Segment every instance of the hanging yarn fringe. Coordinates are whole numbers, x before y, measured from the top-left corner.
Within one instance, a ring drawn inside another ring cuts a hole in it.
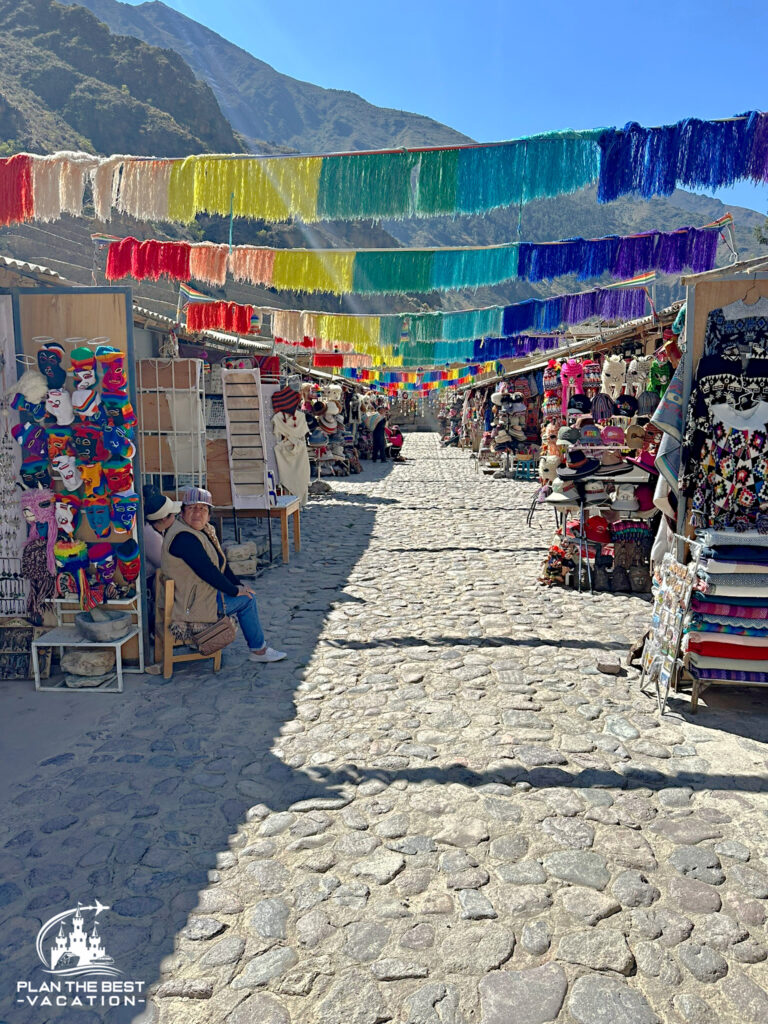
[[[131,276],[139,280],[158,280],[162,275],[172,280],[186,282],[192,276],[190,266],[191,245],[187,243],[168,243],[151,240],[140,241],[129,237],[109,246],[105,276],[109,280],[118,280],[127,276]]]
[[[114,155],[102,161],[91,173],[91,179],[95,218],[103,222],[108,222],[111,218],[113,206],[117,205],[119,177],[124,162],[132,159],[131,157]],[[148,209],[153,201],[147,196],[145,200]],[[136,213],[137,219],[144,219],[143,214]]]
[[[255,248],[249,246],[233,247],[229,255],[229,269],[235,281],[248,283],[258,286],[271,286],[274,260],[276,250]]]
[[[58,220],[64,212],[74,216],[81,216],[83,211],[83,203],[86,180],[99,165],[99,158],[87,153],[77,152],[61,152],[48,156],[31,156],[32,184],[34,199],[34,218],[38,221],[46,222]]]
[[[169,160],[127,160],[123,165],[122,174],[116,184],[117,191],[115,204],[120,212],[137,219],[167,221],[169,217],[168,202],[169,188],[173,162]]]
[[[19,154],[0,161],[0,225],[5,226],[15,223],[22,223],[32,219],[34,212],[31,158],[25,154]]]
[[[216,287],[223,287],[226,283],[228,259],[228,246],[211,243],[203,243],[190,246],[189,265],[190,276],[195,280]]]
[[[231,302],[214,302],[210,303],[190,303],[187,308],[187,329],[192,332],[210,329],[218,329],[237,334],[248,334],[251,329],[251,320],[254,311],[252,306],[246,305],[241,305]]]
[[[534,299],[506,307],[503,314],[502,335],[509,336],[524,333],[531,330],[550,331],[563,324],[576,324],[593,317],[611,320],[616,319],[637,319],[644,314],[647,294],[643,288],[610,289],[599,289],[587,292],[563,295],[544,300]]]

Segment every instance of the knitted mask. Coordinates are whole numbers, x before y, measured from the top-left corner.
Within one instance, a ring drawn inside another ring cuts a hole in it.
[[[134,582],[138,578],[140,571],[140,556],[138,544],[135,540],[128,540],[118,546],[116,550],[119,570],[126,583]]]
[[[93,351],[86,347],[78,347],[73,350],[70,357],[72,372],[77,389],[92,389],[97,386],[96,359]]]
[[[126,458],[132,460],[136,453],[136,448],[128,433],[125,428],[113,424],[106,427],[103,432],[103,442],[105,447],[110,453],[110,457]]]
[[[119,534],[130,534],[134,527],[139,501],[138,494],[131,490],[112,495],[111,521],[114,531]]]
[[[71,428],[64,426],[55,426],[49,428],[47,432],[47,452],[49,461],[53,462],[56,457],[60,455],[74,455],[73,436]]]
[[[68,391],[61,389],[53,388],[49,390],[45,403],[45,410],[49,417],[53,418],[59,426],[63,426],[71,424],[74,419],[72,400]]]
[[[106,418],[114,425],[120,425],[127,428],[134,426],[137,422],[137,418],[135,412],[131,403],[125,395],[115,394],[115,395],[104,393],[102,396],[102,409]]]
[[[80,501],[76,496],[69,494],[56,495],[55,510],[55,515],[57,527],[59,531],[72,537],[79,525],[80,519]]]
[[[36,420],[42,420],[45,414],[45,406],[44,402],[34,404],[25,398],[21,393],[17,393],[11,401],[11,407],[29,419]]]
[[[90,464],[107,459],[109,454],[103,445],[101,438],[101,431],[94,425],[76,424],[73,430],[73,441],[78,462],[84,464]]]
[[[63,387],[66,381],[66,371],[62,366],[65,352],[63,346],[55,342],[48,342],[42,346],[37,355],[37,359],[39,370],[47,379],[49,388],[59,389]]]
[[[103,538],[109,536],[111,530],[110,513],[110,501],[104,496],[95,496],[88,498],[83,498],[82,507],[85,511],[88,523],[96,537]]]
[[[87,499],[96,495],[104,495],[105,491],[103,484],[103,472],[101,463],[95,463],[90,465],[81,465],[79,469],[84,487],[84,494]]]
[[[61,480],[67,490],[71,492],[79,489],[82,483],[82,478],[74,457],[67,455],[59,455],[53,460],[51,464],[53,471]]]
[[[111,544],[103,543],[99,543],[88,546],[88,552],[90,567],[97,575],[100,583],[107,585],[113,582],[116,571],[116,561]]]
[[[90,590],[85,570],[88,566],[88,556],[87,545],[81,540],[65,539],[57,541],[54,547],[56,562],[59,572],[56,583],[56,588],[58,596],[65,596],[74,595],[78,596],[81,608],[92,607],[90,599]]]
[[[47,562],[50,573],[55,574],[56,568],[53,548],[56,540],[56,524],[55,495],[48,487],[24,491],[21,496],[21,505],[24,518],[29,527],[28,543],[35,541],[42,537],[47,537]]]
[[[133,488],[133,468],[130,460],[117,457],[113,457],[103,463],[103,471],[108,490],[113,493],[128,491]]]
[[[41,426],[36,424],[26,423],[13,426],[11,433],[22,449],[22,463],[36,462],[47,457],[48,447],[46,430]]]
[[[125,392],[128,384],[125,369],[125,354],[112,346],[106,345],[99,345],[96,350],[95,356],[102,368],[102,391],[113,394]]]
[[[102,417],[101,404],[101,397],[97,391],[85,389],[77,389],[72,396],[72,404],[75,414],[80,422],[97,421]]]
[[[20,475],[24,485],[31,488],[50,486],[51,481],[47,459],[34,462],[30,462],[22,465]]]

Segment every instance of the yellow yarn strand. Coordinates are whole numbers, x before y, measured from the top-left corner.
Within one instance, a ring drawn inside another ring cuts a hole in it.
[[[275,288],[309,292],[330,292],[336,294],[343,294],[352,291],[355,256],[355,252],[321,253],[285,250],[275,254],[271,285]]]
[[[168,189],[168,216],[170,220],[185,223],[193,222],[197,211],[195,200],[195,176],[198,162],[202,158],[195,156],[191,156],[182,161],[175,162],[172,167]]]
[[[369,354],[375,354],[379,347],[380,327],[380,317],[374,316],[318,315],[316,319],[317,336],[333,341],[350,342],[355,346],[355,350]]]

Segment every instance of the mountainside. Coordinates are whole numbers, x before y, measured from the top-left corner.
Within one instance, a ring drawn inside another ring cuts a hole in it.
[[[47,0],[0,0],[0,151],[7,153],[24,149],[41,152],[63,149],[83,149],[104,154],[128,152],[140,155],[179,156],[198,151],[241,152],[245,149],[220,111],[211,87],[196,78],[177,53],[160,49],[132,37],[114,35],[93,14],[81,7],[66,6]]]
[[[353,92],[326,89],[286,76],[209,29],[160,2],[144,3],[134,7],[114,0],[62,0],[83,4],[115,32],[127,33],[154,45],[171,48],[183,57],[199,77],[209,83],[233,128],[244,136],[254,152],[264,152],[264,143],[311,153],[426,145],[447,145],[471,141],[467,136],[425,116],[372,105]]]

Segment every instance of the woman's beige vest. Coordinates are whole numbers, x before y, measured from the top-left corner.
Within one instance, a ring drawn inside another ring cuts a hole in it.
[[[165,578],[174,580],[175,586],[172,622],[211,623],[218,619],[217,590],[199,577],[183,560],[172,555],[169,549],[174,537],[183,532],[191,533],[201,544],[205,552],[215,567],[219,569],[219,556],[211,541],[204,533],[187,526],[181,519],[177,519],[164,535],[161,563],[161,570]]]

